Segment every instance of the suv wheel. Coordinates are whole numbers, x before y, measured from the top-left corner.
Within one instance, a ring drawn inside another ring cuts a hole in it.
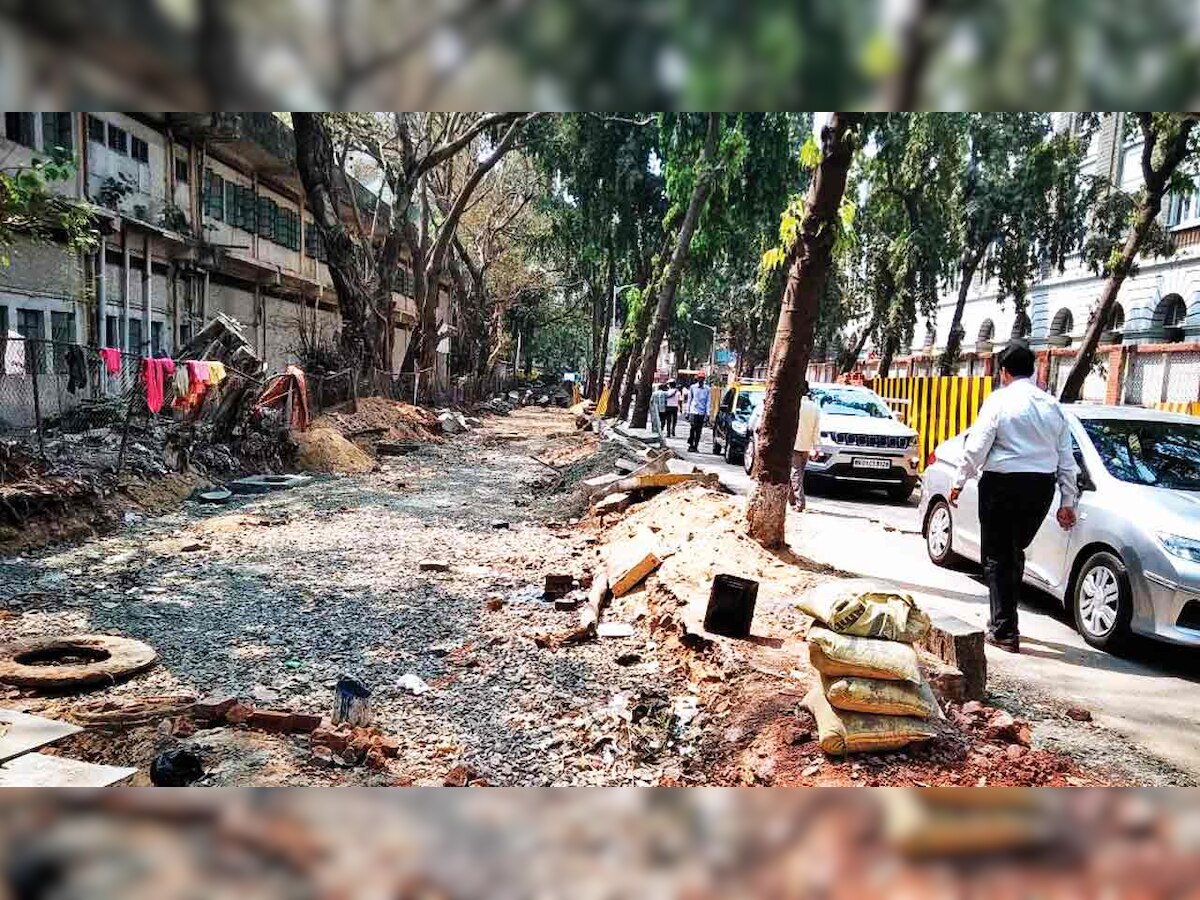
[[[957,558],[953,548],[953,523],[951,509],[945,500],[939,498],[931,506],[925,522],[925,535],[927,551],[930,560],[939,566],[948,566]]]
[[[1073,611],[1076,624],[1081,635],[1089,645],[1111,652],[1119,650],[1127,641],[1132,610],[1131,589],[1126,568],[1120,558],[1108,551],[1098,551],[1088,558],[1079,571],[1072,590]]]
[[[724,459],[727,464],[736,464],[742,454],[735,451],[731,442],[727,440],[724,451]]]
[[[756,455],[756,435],[748,433],[746,446],[743,452],[743,466],[745,471],[748,475],[752,474]]]

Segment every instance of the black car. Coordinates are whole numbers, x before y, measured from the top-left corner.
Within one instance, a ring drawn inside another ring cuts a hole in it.
[[[752,415],[762,402],[765,395],[765,386],[761,384],[733,384],[724,390],[713,424],[713,454],[723,455],[726,461],[732,464],[742,460],[749,436],[748,425]]]

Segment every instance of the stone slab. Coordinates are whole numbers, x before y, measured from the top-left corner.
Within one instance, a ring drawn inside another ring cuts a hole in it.
[[[0,709],[0,764],[30,752],[83,730],[76,725],[6,709]]]
[[[0,766],[0,788],[19,787],[65,787],[88,788],[106,787],[126,780],[138,772],[137,768],[109,766],[38,753],[28,753]]]

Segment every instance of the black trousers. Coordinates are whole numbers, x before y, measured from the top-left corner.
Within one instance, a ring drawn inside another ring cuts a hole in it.
[[[1017,603],[1021,587],[1026,550],[1032,542],[1052,504],[1056,487],[1054,474],[1036,473],[1006,473],[984,472],[980,478],[978,487],[981,549],[985,577],[989,591],[991,619],[988,630],[995,639],[1009,639],[1018,636]]]
[[[665,433],[669,436],[674,437],[676,430],[676,426],[678,415],[678,407],[674,407],[668,406],[665,411],[663,417],[663,424]]]
[[[690,424],[689,440],[688,445],[690,450],[694,452],[698,451],[704,425],[707,418],[705,414],[689,414]]]

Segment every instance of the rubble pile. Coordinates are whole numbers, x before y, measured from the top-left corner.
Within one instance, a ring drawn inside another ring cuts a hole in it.
[[[367,449],[380,441],[403,442],[436,443],[441,441],[442,427],[436,415],[427,409],[404,402],[383,397],[360,398],[357,403],[347,402],[326,411],[312,423],[311,427],[333,429],[349,440]]]

